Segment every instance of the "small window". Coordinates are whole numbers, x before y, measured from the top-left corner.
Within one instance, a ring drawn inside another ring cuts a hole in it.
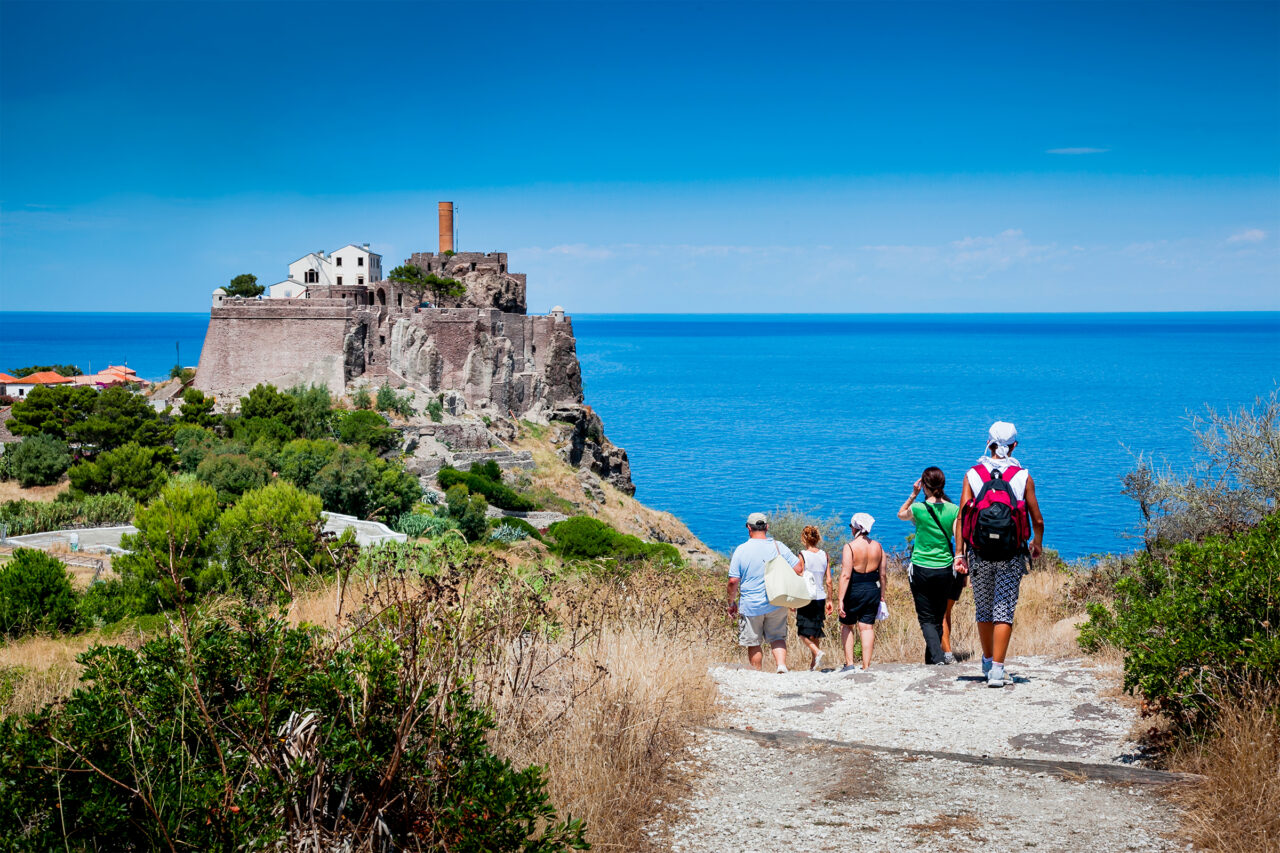
[[[358,284],[360,285],[364,285],[365,281],[363,276],[358,276]]]
[[[343,284],[343,277],[341,276],[337,276],[336,280],[337,286],[342,286]]]
[[[313,284],[318,283],[318,271],[314,269],[307,269],[304,274],[304,282],[308,284]]]
[[[386,341],[385,339],[385,335],[379,335],[379,342],[380,346],[385,345]]]
[[[343,266],[342,261],[343,261],[342,257],[336,257],[336,266]]]
[[[360,266],[364,266],[364,257],[362,256],[357,258],[357,265]]]
[[[397,308],[402,310],[403,306],[403,294],[397,294]]]

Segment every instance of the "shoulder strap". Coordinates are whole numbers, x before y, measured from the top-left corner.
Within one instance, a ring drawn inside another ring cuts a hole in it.
[[[944,536],[944,538],[947,542],[951,553],[954,558],[954,545],[950,533],[946,530],[932,506],[926,501],[924,505],[926,509]]]
[[[991,479],[992,475],[985,465],[979,464],[974,466],[972,470],[976,472],[981,482],[986,483]]]

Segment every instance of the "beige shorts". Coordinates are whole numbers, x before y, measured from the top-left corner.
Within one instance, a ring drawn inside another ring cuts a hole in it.
[[[788,629],[788,612],[786,608],[779,607],[769,613],[752,616],[739,615],[739,645],[744,647],[759,646],[766,642],[786,641]]]

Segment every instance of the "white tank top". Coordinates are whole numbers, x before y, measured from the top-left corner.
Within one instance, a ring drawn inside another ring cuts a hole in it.
[[[1026,485],[1029,478],[1029,472],[1024,468],[1018,471],[1008,482],[1016,498],[1020,501],[1025,500]],[[974,468],[970,468],[966,475],[967,481],[974,496],[978,494],[983,486],[983,482]],[[990,471],[997,467],[1003,470],[1005,466],[999,466],[983,462],[982,464]]]
[[[826,594],[824,581],[828,563],[828,557],[826,553],[821,551],[813,553],[806,550],[801,552],[805,566],[805,571],[809,574],[813,588],[817,592],[813,600],[825,600]]]

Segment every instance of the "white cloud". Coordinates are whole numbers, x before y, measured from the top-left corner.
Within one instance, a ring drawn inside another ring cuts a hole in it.
[[[1048,149],[1045,153],[1057,155],[1082,155],[1106,153],[1110,150],[1105,148],[1083,147],[1067,147],[1063,148]]]
[[[1263,229],[1252,228],[1231,236],[1225,241],[1229,244],[1254,243],[1263,241],[1267,235]]]
[[[875,253],[879,266],[903,271],[911,267],[920,272],[945,270],[958,277],[982,278],[989,274],[1009,269],[1016,264],[1040,262],[1056,250],[1055,244],[1036,245],[1032,243],[1020,229],[1009,229],[993,236],[964,237],[941,246],[917,245],[871,245],[859,247],[861,251]]]

